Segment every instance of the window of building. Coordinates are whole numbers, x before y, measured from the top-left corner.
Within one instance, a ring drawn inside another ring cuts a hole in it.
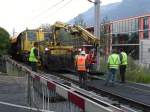
[[[123,32],[125,32],[125,21],[123,21],[122,28]]]
[[[122,31],[122,21],[119,22],[120,30],[120,34]]]
[[[117,22],[116,22],[114,23],[113,24],[113,33],[117,33]]]
[[[128,30],[131,31],[132,31],[131,28],[131,18],[128,22]]]
[[[148,17],[144,17],[144,29],[148,29]]]
[[[123,32],[123,28],[121,27],[123,27],[122,22],[121,20],[120,22],[120,32]]]
[[[119,21],[118,23],[117,21],[117,33],[121,32],[120,31]]]
[[[133,32],[129,34],[129,38],[128,43],[131,44],[138,44],[139,42],[139,36],[138,32]]]
[[[115,33],[115,24],[113,22],[112,27],[112,33]]]
[[[128,20],[126,20],[125,23],[125,32],[128,32],[129,31],[128,27],[129,25]]]
[[[112,44],[118,44],[119,43],[118,40],[118,35],[117,34],[113,34],[112,37]]]
[[[131,22],[131,31],[136,31],[135,24],[135,19],[132,19]]]
[[[142,38],[147,39],[148,37],[148,31],[144,31],[144,37]]]
[[[135,20],[135,29],[136,31],[139,30],[139,19],[137,17]]]
[[[120,20],[118,23],[118,29],[117,33],[120,33]]]

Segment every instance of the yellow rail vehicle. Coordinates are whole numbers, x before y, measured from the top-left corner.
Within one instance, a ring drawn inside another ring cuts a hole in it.
[[[85,50],[88,54],[92,49],[93,55],[94,53],[93,60],[95,60],[96,56],[97,45],[99,45],[99,40],[94,36],[86,30],[80,26],[76,25],[72,26],[71,25],[60,22],[56,22],[55,24],[51,26],[51,31],[47,32],[43,30],[39,29],[33,30],[26,30],[20,33],[15,42],[13,39],[12,48],[14,53],[12,53],[16,55],[23,61],[28,62],[28,58],[30,50],[35,42],[38,42],[39,55],[41,63],[43,67],[44,68],[48,70],[69,70],[74,70],[74,60],[77,53],[79,49]]]
[[[11,50],[13,51],[11,51],[13,55],[13,57],[17,57],[17,59],[19,59],[21,61],[28,62],[28,58],[29,54],[30,51],[33,46],[34,42],[39,42],[47,40],[50,38],[50,33],[48,32],[42,31],[41,29],[37,29],[31,30],[28,29],[22,32],[14,39],[12,39],[11,44],[12,42]],[[39,46],[40,51],[42,51],[44,48],[41,46]]]
[[[78,50],[81,49],[86,51],[86,53],[88,53],[92,50],[94,55],[92,60],[96,60],[96,49],[98,44],[99,46],[99,40],[94,36],[86,30],[80,26],[76,25],[78,26],[74,25],[74,26],[60,22],[56,22],[52,27],[52,41],[50,38],[50,43],[54,43],[53,44],[49,44],[48,49],[48,50],[45,56],[47,58],[43,58],[43,60],[45,67],[43,68],[47,68],[50,70],[74,70],[74,62],[75,56],[79,53]]]

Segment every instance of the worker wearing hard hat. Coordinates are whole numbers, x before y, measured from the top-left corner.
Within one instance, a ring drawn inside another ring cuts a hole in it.
[[[86,59],[86,55],[85,51],[81,51],[79,55],[77,57],[75,61],[77,63],[75,63],[77,67],[77,71],[79,76],[80,87],[86,88],[87,74],[87,65],[86,67],[87,64]]]

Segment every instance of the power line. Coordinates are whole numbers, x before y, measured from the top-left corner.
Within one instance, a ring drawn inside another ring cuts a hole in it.
[[[57,14],[58,11],[60,11],[60,9],[64,8],[66,6],[73,1],[71,0],[70,0],[61,7],[56,10],[56,11],[51,14],[52,16],[56,14]]]
[[[65,0],[62,0],[58,2],[50,7],[49,7],[40,13],[36,16],[33,18],[36,18],[40,16],[49,10],[55,7],[63,2]]]
[[[32,19],[32,20],[36,18],[36,19],[43,14],[49,10],[55,7],[60,4],[60,3],[64,1],[65,0],[61,0],[63,1],[58,2],[52,6],[43,11],[35,17]],[[58,11],[60,11],[60,9],[64,8],[64,7],[70,3],[71,3],[72,0],[69,0],[69,1],[65,3],[62,7],[59,8],[55,11],[49,14],[49,15],[53,15],[52,16],[56,14],[57,14]]]

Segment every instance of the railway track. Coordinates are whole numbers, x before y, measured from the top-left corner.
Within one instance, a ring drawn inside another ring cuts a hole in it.
[[[122,104],[129,105],[132,107],[137,108],[143,111],[144,112],[150,112],[150,105],[147,103],[142,102],[138,100],[135,100],[131,98],[123,96],[113,92],[114,91],[109,90],[108,92],[108,89],[103,89],[106,87],[102,88],[96,88],[95,85],[91,85],[89,82],[88,85],[87,84],[89,90],[95,92],[93,93],[99,94],[103,96],[106,96],[113,99],[118,101],[120,104],[114,104],[117,105],[119,108],[121,103]],[[54,72],[49,74],[48,72],[48,74],[43,72],[44,71],[40,71],[38,72],[43,73],[43,76],[49,77],[50,74],[54,76],[54,77],[56,76],[60,78],[61,79],[65,80],[65,84],[71,86],[71,83],[78,85],[79,85],[78,77],[70,73],[69,73],[66,75],[63,74],[65,73],[58,73]],[[118,87],[118,85],[128,88],[133,89],[139,91],[144,92],[148,94],[150,97],[150,88],[145,86],[138,86],[135,84],[127,84],[125,85],[117,84]],[[104,82],[102,79],[98,79],[97,77],[88,77],[93,80],[93,79],[102,80],[102,82]],[[71,78],[70,76],[77,77],[75,78]],[[24,66],[28,66],[29,67],[28,65],[23,64]],[[101,84],[102,85],[103,83],[101,83]]]
[[[117,105],[119,108],[120,106],[121,103],[122,104],[125,105],[129,105],[130,107],[137,108],[137,110],[142,110],[144,112],[150,112],[150,107],[149,102],[143,102],[139,99],[136,100],[131,97],[127,97],[128,95],[126,96],[125,94],[124,96],[117,93],[113,91],[112,92],[113,88],[113,87],[108,87],[107,89],[103,89],[107,87],[103,86],[103,88],[99,88],[95,87],[96,84],[91,85],[90,83],[87,84],[89,91],[92,91],[103,96],[106,96],[114,100],[116,100],[120,103],[120,104],[116,104],[113,105]],[[135,84],[129,84],[131,85],[127,84],[123,85],[118,83],[116,86],[122,86],[122,87],[130,90],[134,90],[134,92],[139,91],[137,92],[142,91],[140,92],[146,95],[149,95],[150,97],[150,88],[145,86],[138,86]],[[67,81],[77,85],[79,85],[79,83],[78,78],[75,79],[70,77],[68,73],[68,76],[64,75],[60,74],[62,73],[58,73],[54,72],[56,73],[50,73],[61,78],[62,79],[67,80]],[[96,80],[96,78],[89,77],[91,80],[91,78]],[[101,79],[97,79],[98,80],[101,80],[103,82],[105,81]],[[99,84],[103,84],[105,83],[101,83]],[[68,85],[70,84],[68,83],[67,83]],[[111,88],[111,90],[109,89]],[[138,94],[137,95],[138,97]],[[143,96],[144,98],[144,95]]]

